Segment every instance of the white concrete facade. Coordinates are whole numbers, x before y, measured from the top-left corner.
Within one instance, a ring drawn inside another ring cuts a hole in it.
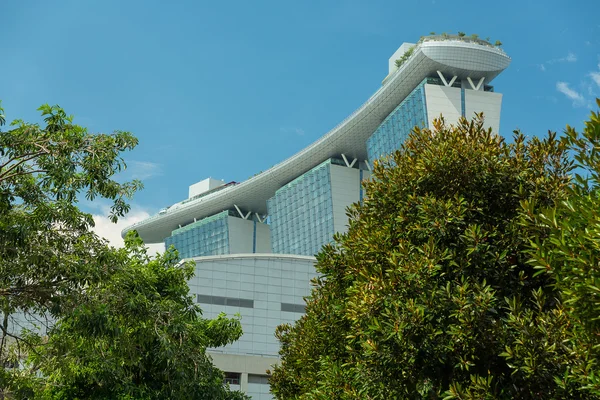
[[[331,181],[331,189],[333,212],[334,232],[345,233],[348,228],[348,217],[346,213],[347,208],[353,204],[360,201],[361,185],[361,170],[354,168],[349,168],[342,166],[332,164],[330,167]],[[362,171],[363,179],[368,178],[371,174],[367,171]]]
[[[484,112],[484,126],[487,128],[492,128],[492,132],[499,133],[500,119],[502,98],[502,94],[488,91],[483,91],[483,85],[481,85],[480,90],[475,90],[469,85],[460,84],[462,87],[452,87],[427,84],[424,85],[426,97],[428,124],[431,129],[433,126],[433,120],[443,115],[444,119],[447,124],[456,124],[458,120],[463,114],[462,104],[464,101],[464,116],[469,120],[473,118],[476,113]]]
[[[447,124],[456,124],[456,123],[462,115],[461,106],[461,88],[456,88],[427,84],[424,86],[425,90],[428,122],[428,127],[433,128],[433,120],[439,118],[442,114]]]
[[[388,62],[388,68],[389,74],[391,74],[395,72],[398,68],[396,65],[396,60],[402,58],[405,53],[412,47],[417,45],[415,43],[411,43],[405,42],[399,47],[389,59]]]
[[[189,186],[189,193],[188,198],[191,198],[195,196],[209,191],[217,188],[226,184],[224,181],[211,178],[207,178],[195,184]]]
[[[247,220],[240,218],[228,216],[229,242],[229,254],[259,253],[271,253],[271,242],[269,225],[253,220]]]
[[[310,280],[316,276],[314,257],[286,255],[256,254],[239,254],[222,256],[198,257],[193,259],[196,263],[196,276],[189,281],[190,292],[200,304],[205,318],[215,318],[223,311],[229,316],[240,314],[243,332],[241,339],[225,347],[209,350],[216,366],[226,372],[240,374],[240,389],[248,393],[255,400],[271,399],[265,377],[269,368],[278,362],[279,344],[274,335],[276,326],[286,323],[293,323],[304,313],[304,298],[310,294]]]
[[[503,97],[501,93],[478,91],[465,89],[465,117],[469,119],[473,118],[475,113],[484,112],[484,126],[487,128],[492,128],[493,133],[499,133],[502,97]]]

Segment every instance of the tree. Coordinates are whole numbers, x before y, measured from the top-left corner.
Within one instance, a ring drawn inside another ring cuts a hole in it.
[[[116,261],[118,266],[109,278],[88,287],[70,313],[61,317],[49,333],[47,343],[37,352],[32,354],[27,365],[34,371],[39,371],[45,377],[39,385],[33,385],[34,398],[64,399],[246,399],[240,392],[232,392],[223,385],[223,373],[213,366],[210,358],[205,352],[207,347],[219,347],[237,340],[242,334],[241,325],[238,319],[229,319],[222,315],[213,320],[201,318],[201,310],[189,293],[187,282],[194,274],[195,262],[180,263],[176,250],[170,249],[163,254],[150,259],[142,242],[136,234],[130,233],[126,240],[126,248],[117,251]]]
[[[415,46],[411,46],[408,50],[407,49],[400,59],[395,60],[395,64],[397,68],[401,67],[410,57],[413,54],[416,47],[416,44]]]
[[[530,253],[532,257],[531,263],[539,273],[551,277],[555,289],[559,291],[564,307],[565,316],[560,317],[567,320],[570,329],[564,343],[573,352],[561,381],[562,386],[573,382],[585,388],[587,392],[600,398],[600,248],[600,155],[598,151],[600,144],[600,113],[592,112],[589,120],[585,122],[582,135],[568,125],[564,139],[574,154],[577,170],[573,184],[568,190],[568,198],[555,206],[544,210],[539,214],[534,212],[535,205],[530,202],[523,203],[528,212],[524,215],[524,226],[530,229],[538,229]],[[541,328],[552,327],[553,323],[546,323]],[[520,342],[513,345],[519,350]],[[600,99],[596,99],[597,104],[600,109]]]
[[[130,210],[126,200],[142,186],[139,181],[120,183],[113,179],[114,174],[126,166],[120,154],[137,146],[137,139],[129,132],[116,132],[112,134],[91,134],[84,128],[73,123],[73,117],[67,115],[60,107],[45,105],[39,108],[46,124],[27,123],[21,120],[14,121],[8,131],[0,130],[0,363],[7,364],[9,344],[17,344],[16,350],[26,353],[31,347],[29,342],[14,325],[13,314],[55,318],[61,314],[64,305],[87,285],[110,276],[112,269],[110,260],[113,256],[108,246],[91,231],[93,224],[91,215],[81,212],[76,205],[80,193],[90,200],[101,197],[112,201],[110,219],[115,220]],[[0,126],[7,121],[0,107]]]
[[[317,269],[322,276],[317,279],[304,316],[293,326],[281,325],[276,333],[281,341],[281,365],[275,368],[271,380],[271,390],[279,399],[354,399],[489,398],[512,399],[587,398],[580,385],[562,379],[572,355],[564,341],[571,335],[560,297],[549,276],[537,273],[526,252],[539,229],[522,223],[526,211],[535,214],[565,199],[573,165],[568,156],[568,145],[551,133],[544,139],[526,139],[517,131],[511,144],[484,128],[481,116],[470,123],[463,119],[455,127],[436,122],[433,130],[416,128],[399,151],[389,159],[374,163],[373,179],[365,184],[367,199],[349,208],[349,232],[338,236],[317,255]],[[531,205],[528,211],[522,209],[522,201]],[[520,348],[513,346],[520,340],[526,344]]]
[[[100,197],[112,200],[111,217],[113,221],[130,210],[126,199],[142,186],[138,181],[119,183],[113,178],[125,165],[120,153],[134,148],[138,141],[130,133],[90,134],[59,107],[41,106],[45,126],[16,120],[9,131],[0,131],[0,361],[0,398],[83,399],[118,398],[166,399],[171,398],[214,399],[242,399],[243,395],[224,386],[222,373],[211,364],[205,348],[223,346],[242,335],[239,320],[221,316],[211,321],[200,317],[201,311],[188,294],[187,280],[193,275],[194,265],[177,263],[178,256],[173,249],[153,259],[148,256],[141,240],[134,234],[127,238],[126,249],[114,249],[92,232],[93,218],[77,208],[78,195],[84,194],[90,200]],[[26,316],[38,317],[50,323],[22,331],[13,323]],[[4,124],[5,118],[0,108],[0,122]]]

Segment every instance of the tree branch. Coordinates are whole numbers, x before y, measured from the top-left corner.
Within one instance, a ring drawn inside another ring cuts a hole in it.
[[[29,156],[25,157],[18,162],[14,164],[13,164],[5,171],[0,174],[0,181],[4,179],[6,179],[6,174],[7,174],[19,166],[26,162],[45,154],[44,152],[38,152],[36,153],[29,153],[28,152]],[[0,170],[11,161],[15,159],[11,159],[1,167],[0,166]]]

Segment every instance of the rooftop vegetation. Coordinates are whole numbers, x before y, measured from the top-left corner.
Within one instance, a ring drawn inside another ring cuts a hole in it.
[[[398,68],[406,62],[414,52],[415,48],[420,44],[427,41],[459,40],[461,41],[468,42],[495,48],[501,50],[502,42],[497,39],[493,45],[488,37],[484,39],[480,39],[478,34],[472,34],[468,36],[465,32],[460,31],[455,35],[444,32],[441,34],[437,34],[434,32],[430,32],[430,35],[421,37],[415,46],[413,46],[406,51],[401,57],[395,61],[395,64]]]

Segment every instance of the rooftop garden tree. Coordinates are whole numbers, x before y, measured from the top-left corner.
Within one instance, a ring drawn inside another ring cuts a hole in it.
[[[396,60],[395,63],[396,67],[398,67],[398,68],[404,64],[410,57],[413,54],[416,47],[417,46],[411,46],[402,56],[401,58]]]
[[[93,134],[73,123],[73,119],[57,106],[44,105],[39,109],[45,122],[41,125],[18,120],[13,122],[8,130],[0,130],[0,322],[0,362],[5,363],[7,344],[10,340],[21,345],[20,349],[26,351],[28,342],[15,330],[12,315],[17,312],[23,315],[57,317],[64,311],[64,307],[88,285],[110,276],[112,252],[92,231],[93,221],[92,216],[79,210],[77,204],[80,194],[88,199],[105,198],[112,202],[110,219],[115,220],[130,210],[126,199],[142,186],[139,181],[120,183],[113,179],[115,174],[126,166],[120,154],[137,146],[137,139],[129,132],[116,132],[112,134]],[[0,108],[0,123],[4,126],[5,118]]]
[[[560,229],[542,224],[557,223],[546,210],[568,202],[574,162],[567,156],[571,145],[579,142],[594,159],[600,134],[597,122],[591,135],[567,141],[550,132],[545,138],[527,139],[517,131],[511,143],[485,129],[481,116],[470,122],[463,119],[455,126],[446,126],[442,120],[435,122],[432,130],[416,128],[399,151],[386,160],[375,162],[372,179],[364,185],[369,197],[349,209],[349,232],[338,236],[317,255],[317,269],[321,275],[307,301],[307,313],[294,325],[281,325],[276,333],[281,342],[281,364],[274,369],[270,388],[278,399],[390,399],[444,398],[449,399],[530,399],[595,398],[598,373],[595,352],[586,352],[598,344],[596,282],[581,271],[579,280],[569,279],[562,285],[547,270],[570,274],[564,266],[571,257],[581,256],[581,265],[597,264],[585,247],[595,250],[594,235],[573,221],[578,230],[571,252],[562,245]],[[532,257],[531,244],[542,239],[555,246],[552,261],[561,268],[548,268],[547,249]],[[589,332],[581,345],[573,326]]]

